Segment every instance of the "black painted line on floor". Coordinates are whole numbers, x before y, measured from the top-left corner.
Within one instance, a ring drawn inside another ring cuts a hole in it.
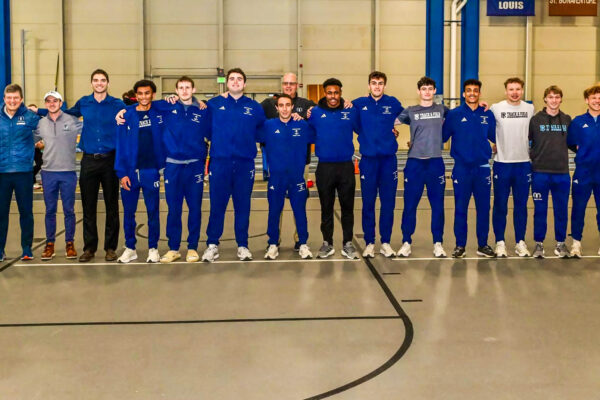
[[[383,278],[372,264],[369,258],[363,258],[365,263],[378,283],[397,313],[399,318],[401,318],[405,327],[405,334],[404,339],[398,350],[382,365],[364,376],[344,385],[326,392],[307,398],[307,400],[315,400],[330,397],[355,387],[372,379],[384,372],[396,363],[406,353],[413,341],[414,331],[412,322],[408,316],[404,311],[390,289],[385,282]],[[341,219],[337,211],[334,214],[341,223]],[[354,243],[357,249],[361,249],[355,239]]]
[[[75,326],[111,326],[134,325],[174,325],[197,324],[230,323],[269,322],[288,322],[311,321],[337,321],[360,320],[383,320],[398,319],[399,316],[392,315],[390,316],[375,316],[321,317],[305,317],[271,318],[261,318],[225,319],[203,320],[163,320],[141,321],[92,321],[70,322],[55,322],[33,323],[16,323],[0,324],[0,328],[38,327]]]
[[[12,266],[19,261],[20,261],[20,257],[17,257],[0,268],[0,273]],[[32,253],[35,249],[36,250],[46,244],[45,238],[44,240],[37,245],[36,246],[32,246]],[[55,238],[65,233],[66,229],[63,229],[55,234]],[[82,218],[78,220],[77,220],[75,225],[80,224],[78,223],[82,222],[83,218]]]
[[[399,272],[386,272],[382,273],[382,275],[400,275],[403,273]]]
[[[421,302],[424,300],[420,299],[404,299],[400,301],[403,302],[408,302],[406,303],[413,302]]]

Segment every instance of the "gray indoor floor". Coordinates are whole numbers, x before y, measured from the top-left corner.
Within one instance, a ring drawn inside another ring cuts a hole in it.
[[[280,260],[265,262],[267,199],[253,199],[250,234],[255,261],[242,263],[235,259],[232,212],[228,212],[220,262],[188,264],[104,263],[101,250],[94,263],[84,264],[64,259],[63,235],[57,237],[57,257],[51,262],[39,261],[44,239],[43,202],[35,201],[35,260],[27,263],[10,259],[20,255],[16,206],[12,209],[7,259],[0,267],[0,399],[88,400],[97,399],[286,399],[323,398],[329,395],[343,399],[600,399],[600,275],[595,210],[588,207],[583,246],[587,257],[580,260],[480,259],[475,256],[474,209],[470,210],[468,256],[465,260],[432,259],[428,204],[423,197],[411,259],[343,260],[340,255],[341,227],[336,219],[336,254],[329,260],[300,261],[292,249],[293,220],[290,209],[285,210]],[[318,198],[309,199],[309,244],[315,253],[320,243]],[[446,197],[445,249],[449,254],[454,246],[452,197]],[[398,199],[392,247],[399,248],[402,199]],[[362,252],[360,202],[357,198],[355,217],[356,242]],[[145,224],[139,228],[138,254],[145,259],[147,249]],[[515,255],[511,221],[507,227],[508,253]],[[526,242],[533,248],[531,209]],[[549,221],[547,252],[552,249],[553,224]],[[81,222],[77,226],[77,251],[82,252]],[[208,215],[204,211],[202,225],[203,237]],[[166,205],[162,202],[162,223],[166,220]],[[158,250],[166,252],[166,241],[161,240]],[[144,213],[139,214],[138,224],[145,223]]]

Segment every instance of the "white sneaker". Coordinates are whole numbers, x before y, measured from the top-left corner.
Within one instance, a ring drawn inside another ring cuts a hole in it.
[[[382,243],[381,247],[380,248],[380,254],[388,258],[391,258],[395,256],[396,255],[394,251],[391,247],[389,243]]]
[[[161,258],[159,253],[157,249],[155,248],[151,248],[148,252],[148,256],[146,260],[147,263],[157,263],[159,262]]]
[[[505,258],[508,256],[507,253],[506,246],[504,241],[498,241],[496,244],[495,252],[497,257],[500,258],[500,257]]]
[[[42,185],[41,184],[36,182],[36,183],[33,184],[33,189],[36,190],[41,189],[42,187]]]
[[[204,252],[202,257],[202,261],[208,262],[212,262],[219,258],[219,253],[218,246],[214,244],[210,244]]]
[[[238,247],[237,254],[238,258],[242,261],[248,261],[252,260],[252,255],[248,248],[241,246],[243,247]]]
[[[306,244],[302,244],[299,248],[299,254],[302,259],[309,259],[313,258],[313,256],[309,248]]]
[[[278,246],[274,244],[271,244],[267,249],[264,258],[268,260],[275,260],[278,256],[279,255],[278,250]],[[238,251],[238,258],[239,256],[241,260],[243,260],[239,249],[246,249],[244,248],[239,248]],[[250,258],[251,260],[251,256],[250,254]]]
[[[520,257],[530,257],[531,255],[527,247],[526,243],[522,240],[516,244],[515,249],[515,253]]]
[[[600,254],[600,249],[599,247],[598,254],[599,256]]]
[[[125,248],[124,252],[122,254],[118,259],[117,262],[122,263],[128,263],[137,259],[138,257],[135,249]]]
[[[433,252],[434,256],[438,258],[442,258],[447,257],[447,255],[443,247],[441,242],[436,242],[435,244],[434,242]]]
[[[582,254],[582,249],[581,242],[577,240],[573,240],[570,255],[571,253],[571,257],[577,258],[581,258]]]
[[[374,250],[374,244],[368,244],[365,248],[362,254],[363,258],[373,258],[375,257]]]
[[[192,249],[188,249],[186,256],[186,262],[192,263],[194,262],[198,262],[200,258],[199,255],[196,250]]]
[[[160,259],[161,264],[162,263],[170,263],[175,261],[181,258],[181,254],[178,251],[174,250],[169,250],[168,252],[163,255]]]
[[[398,250],[397,255],[399,257],[409,257],[411,254],[411,244],[407,242],[404,242],[401,248]]]

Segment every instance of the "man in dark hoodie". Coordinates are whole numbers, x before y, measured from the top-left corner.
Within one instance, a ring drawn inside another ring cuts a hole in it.
[[[546,107],[533,116],[529,125],[530,156],[532,164],[533,175],[532,180],[532,195],[534,203],[534,238],[536,245],[532,256],[536,258],[544,258],[544,251],[543,242],[546,234],[547,226],[548,194],[551,193],[553,201],[554,220],[556,245],[554,251],[559,258],[569,258],[569,252],[565,244],[568,215],[568,205],[570,182],[568,163],[567,131],[571,121],[571,117],[560,110],[563,93],[558,86],[552,85],[544,90],[544,100]]]
[[[311,111],[308,121],[316,132],[315,152],[319,160],[316,172],[316,182],[321,205],[321,230],[324,242],[318,253],[318,258],[326,258],[335,253],[333,245],[333,213],[336,191],[337,191],[341,209],[341,220],[343,232],[343,246],[341,254],[351,259],[359,258],[352,243],[354,219],[353,211],[354,205],[355,186],[354,169],[352,162],[352,157],[354,153],[353,132],[359,132],[359,122],[358,111],[354,108],[344,109],[344,102],[341,97],[342,91],[342,84],[338,79],[330,78],[323,83],[325,95]]]

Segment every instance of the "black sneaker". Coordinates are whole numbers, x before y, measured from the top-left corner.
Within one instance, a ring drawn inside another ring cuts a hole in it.
[[[494,258],[497,256],[493,249],[488,245],[486,245],[482,247],[478,247],[477,251],[477,255],[482,256],[489,258]]]
[[[453,251],[452,256],[454,258],[461,258],[465,257],[466,253],[465,247],[461,246],[457,246]]]

